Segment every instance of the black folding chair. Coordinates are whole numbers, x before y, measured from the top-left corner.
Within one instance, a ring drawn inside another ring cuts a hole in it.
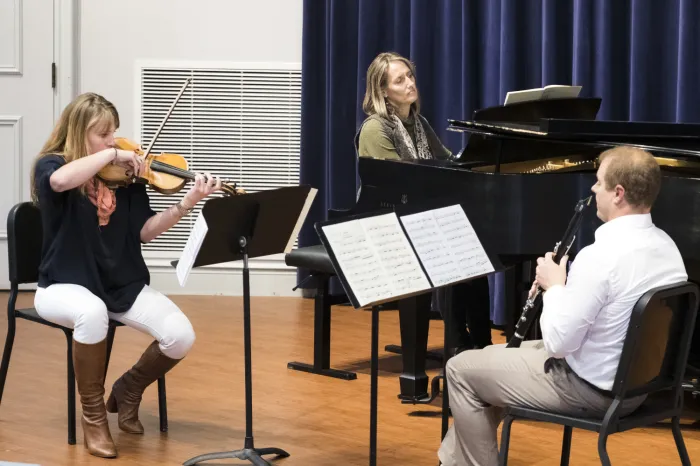
[[[9,275],[11,290],[8,302],[8,330],[0,370],[0,403],[1,403],[15,336],[16,319],[20,318],[62,330],[67,340],[68,424],[68,443],[72,445],[76,444],[76,405],[75,380],[72,356],[72,346],[73,330],[42,319],[34,308],[16,309],[16,303],[20,284],[32,284],[37,282],[42,244],[42,228],[40,212],[36,206],[29,201],[15,205],[9,212],[7,222],[9,269]],[[168,432],[165,385],[165,376],[158,379],[159,414],[161,432]],[[116,327],[124,325],[119,322],[110,320],[107,338],[107,358],[105,372],[108,366]]]
[[[683,407],[683,389],[682,385],[698,308],[699,291],[698,286],[692,283],[685,282],[651,289],[641,297],[634,307],[610,397],[614,398],[603,419],[569,416],[530,408],[508,407],[505,411],[501,440],[500,459],[501,466],[507,464],[511,424],[516,419],[529,419],[564,425],[561,465],[568,465],[573,427],[599,432],[598,451],[602,465],[611,465],[606,448],[607,437],[612,434],[651,425],[669,418],[679,455],[683,465],[691,465],[680,428],[680,418]],[[645,402],[630,415],[619,417],[623,400],[647,394]]]

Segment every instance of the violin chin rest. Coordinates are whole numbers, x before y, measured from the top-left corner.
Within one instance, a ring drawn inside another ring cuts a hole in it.
[[[108,164],[101,169],[96,175],[106,183],[122,183],[130,181],[132,177],[124,168],[116,165]]]

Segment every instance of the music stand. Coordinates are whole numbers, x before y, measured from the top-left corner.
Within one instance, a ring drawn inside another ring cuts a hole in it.
[[[412,205],[394,206],[393,211],[387,209],[315,223],[314,227],[321,241],[328,253],[333,266],[350,301],[354,308],[371,307],[372,315],[371,336],[370,383],[370,427],[369,460],[370,466],[376,466],[377,462],[378,385],[379,304],[420,294],[428,293],[445,286],[451,286],[485,276],[486,274],[502,270],[503,266],[497,255],[491,252],[490,241],[483,231],[481,225],[469,225],[482,243],[483,252],[491,266],[491,270],[482,272],[447,284],[437,284],[426,276],[427,284],[421,289],[407,293],[400,292],[374,300],[362,301],[351,285],[349,278],[339,259],[339,254],[344,254],[342,241],[335,235],[331,238],[325,228],[349,222],[356,222],[366,218],[377,217],[393,213],[399,218],[412,214],[450,206],[454,207],[459,206],[466,216],[467,209],[456,201],[448,199],[436,199]],[[448,428],[449,406],[447,380],[445,375],[443,382],[442,435],[443,440]],[[407,232],[405,225],[401,225],[399,235],[404,235],[423,272],[427,274],[427,268],[417,252],[416,244]],[[445,339],[444,343],[445,357],[443,361],[443,374],[446,369],[448,356],[447,327],[450,316],[446,315]],[[357,250],[366,249],[368,241],[357,242]],[[446,313],[451,312],[451,297],[448,293]],[[354,251],[348,255],[358,257],[363,256]],[[401,249],[397,246],[392,246],[394,251]],[[464,230],[458,233],[470,233]],[[388,273],[395,273],[394,268]],[[361,259],[367,261],[366,257]]]
[[[307,186],[297,186],[243,195],[212,199],[206,202],[202,210],[208,229],[192,267],[243,260],[243,294],[245,369],[246,431],[243,449],[232,451],[203,454],[185,461],[184,466],[190,466],[209,460],[232,458],[247,460],[257,466],[270,466],[261,456],[275,454],[278,458],[290,456],[286,451],[276,447],[255,448],[252,427],[252,377],[251,344],[249,258],[287,252],[291,248],[317,191]]]

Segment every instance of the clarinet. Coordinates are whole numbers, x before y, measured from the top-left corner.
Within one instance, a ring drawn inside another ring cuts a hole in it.
[[[521,316],[517,322],[513,337],[508,341],[507,348],[519,348],[531,326],[541,311],[543,305],[542,290],[539,284],[532,295],[529,295],[522,310]],[[584,211],[591,203],[592,195],[587,198],[583,199],[578,202],[574,210],[575,212],[560,242],[555,245],[552,258],[555,263],[559,264],[562,258],[567,255],[575,239],[581,224]],[[560,247],[565,244],[565,248]]]

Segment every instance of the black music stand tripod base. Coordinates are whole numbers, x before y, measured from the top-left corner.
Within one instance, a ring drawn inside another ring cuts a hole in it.
[[[250,285],[248,261],[248,240],[246,236],[240,236],[239,243],[243,256],[243,288],[244,310],[244,339],[245,361],[246,417],[246,435],[243,449],[232,451],[202,454],[186,461],[183,466],[191,466],[204,461],[219,459],[236,459],[247,460],[257,466],[272,466],[263,459],[263,455],[275,454],[279,458],[290,457],[289,453],[279,448],[255,448],[252,430],[252,377],[250,313]]]
[[[271,229],[261,227],[260,223],[268,221],[276,215],[284,198],[290,198],[288,190],[268,191],[251,195],[214,199],[207,202],[202,210],[208,226],[208,231],[193,266],[206,265],[243,259],[243,309],[245,380],[246,429],[244,444],[244,448],[232,451],[208,453],[197,456],[184,462],[184,466],[191,466],[208,460],[229,459],[246,460],[257,466],[271,466],[261,456],[274,454],[279,458],[290,457],[289,453],[279,448],[255,448],[253,434],[251,320],[249,253],[254,257],[278,253],[279,246],[274,244],[274,237],[267,232]],[[294,188],[302,194],[302,189]],[[265,195],[272,198],[266,200]]]
[[[270,466],[270,463],[261,458],[263,455],[276,454],[278,459],[290,456],[287,452],[278,448],[245,448],[241,450],[226,452],[204,454],[191,459],[184,463],[185,466],[191,466],[203,461],[223,459],[232,459],[249,460],[254,466]]]

